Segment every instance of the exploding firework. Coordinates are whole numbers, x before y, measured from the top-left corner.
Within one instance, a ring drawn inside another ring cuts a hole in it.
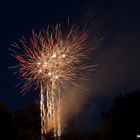
[[[53,130],[54,136],[55,137],[61,136],[61,93],[65,92],[67,87],[72,84],[77,85],[76,82],[79,79],[84,79],[81,74],[88,70],[93,68],[93,66],[85,65],[81,64],[82,60],[87,58],[89,51],[89,49],[86,44],[87,38],[87,32],[79,32],[78,28],[71,27],[67,33],[63,34],[61,30],[59,24],[54,27],[50,28],[46,31],[42,29],[39,34],[32,32],[31,40],[27,42],[24,38],[20,40],[20,45],[14,44],[13,46],[20,49],[18,51],[12,50],[13,57],[14,55],[19,62],[19,64],[15,67],[17,68],[21,78],[24,79],[24,84],[23,84],[21,92],[26,92],[30,90],[32,86],[40,89],[40,105],[41,127],[41,135],[43,140],[45,135],[48,131]]]

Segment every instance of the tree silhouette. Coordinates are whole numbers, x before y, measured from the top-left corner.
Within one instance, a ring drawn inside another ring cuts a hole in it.
[[[25,107],[20,109],[18,109],[15,113],[15,120],[16,124],[20,130],[19,131],[18,133],[20,137],[25,140],[25,139],[28,140],[26,139],[33,140],[40,140],[40,117],[39,113],[40,115],[39,105],[37,104],[30,104]]]
[[[129,139],[133,140],[136,139],[136,135],[139,134],[140,134],[140,91],[132,91],[130,93],[118,96],[114,101],[112,106],[107,112],[103,112],[101,116],[100,129],[99,127],[100,136],[101,140],[120,140]]]
[[[0,103],[0,139],[6,140],[9,139],[15,139],[16,135],[16,127],[14,123],[13,115],[12,114],[6,106],[1,102]]]
[[[93,140],[91,139],[97,140],[100,136],[100,140],[124,140],[129,139],[133,140],[137,139],[135,135],[140,134],[140,91],[132,91],[132,92],[125,94],[120,95],[114,99],[113,103],[109,110],[101,114],[101,118],[99,130],[99,133],[93,132],[85,133],[87,132],[75,132],[71,127],[62,135],[60,139],[63,140]],[[10,139],[19,140],[40,140],[40,114],[39,105],[37,104],[30,104],[20,109],[13,113],[2,103],[0,101],[0,140],[12,140]],[[53,139],[52,131],[50,131],[46,136],[46,140],[50,140]],[[70,124],[73,122],[69,122],[69,126],[73,126]]]

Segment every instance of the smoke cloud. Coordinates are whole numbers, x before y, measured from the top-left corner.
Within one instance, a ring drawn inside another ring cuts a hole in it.
[[[91,47],[96,47],[96,49],[93,54],[92,59],[93,63],[98,65],[90,76],[91,81],[88,84],[82,83],[90,92],[86,92],[78,88],[74,88],[71,92],[67,97],[67,98],[64,102],[65,113],[64,114],[64,122],[69,120],[69,119],[73,120],[74,125],[74,129],[87,131],[92,130],[97,127],[100,117],[100,112],[107,110],[110,106],[114,98],[121,93],[124,93],[133,90],[138,89],[140,84],[140,61],[139,63],[140,57],[140,44],[139,37],[140,29],[139,27],[140,23],[139,16],[137,12],[138,9],[135,11],[126,10],[132,8],[132,6],[129,2],[126,6],[126,4],[122,2],[113,4],[108,2],[108,3],[104,2],[103,4],[99,6],[97,5],[93,7],[87,5],[82,14],[83,19],[80,24],[86,24],[90,31],[90,40],[94,40],[96,36],[98,41],[101,38],[105,38],[101,42],[97,43],[97,47],[93,43]]]

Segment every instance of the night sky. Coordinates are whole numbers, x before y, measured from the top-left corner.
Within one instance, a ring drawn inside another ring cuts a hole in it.
[[[140,9],[140,5],[139,1],[131,0],[132,1],[126,0],[77,0],[60,0],[56,1],[52,0],[50,1],[46,0],[42,1],[8,1],[0,2],[0,61],[1,67],[0,72],[1,76],[0,83],[0,101],[2,101],[9,107],[14,110],[27,104],[31,102],[38,101],[38,92],[29,92],[27,95],[23,96],[19,93],[21,88],[14,88],[17,83],[17,76],[13,76],[13,70],[9,70],[8,67],[12,66],[17,64],[16,60],[11,56],[8,50],[9,47],[13,47],[9,44],[15,42],[23,36],[27,39],[31,36],[31,32],[33,28],[37,32],[43,27],[47,27],[47,25],[53,25],[60,23],[65,28],[69,19],[71,24],[84,26],[85,25],[89,32],[89,39],[92,40],[97,39],[102,41],[91,44],[96,48],[93,54],[92,60],[94,64],[98,64],[99,65],[96,69],[91,76],[90,89],[85,105],[82,110],[78,115],[80,117],[79,122],[83,121],[87,130],[92,128],[91,122],[94,122],[95,126],[98,121],[100,112],[108,108],[113,98],[121,93],[124,93],[136,89],[140,89]],[[81,125],[79,123],[77,126]]]

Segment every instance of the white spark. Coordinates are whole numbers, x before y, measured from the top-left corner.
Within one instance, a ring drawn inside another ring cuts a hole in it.
[[[43,71],[40,69],[39,72],[40,73]]]
[[[140,138],[140,135],[136,135],[137,138]]]
[[[51,76],[52,75],[49,71],[48,75]]]
[[[56,74],[55,78],[58,79],[58,76]]]
[[[36,64],[40,65],[42,63],[39,62]]]
[[[52,58],[55,58],[56,56],[56,54],[54,54],[53,53]]]
[[[44,62],[44,65],[47,65],[47,62]]]
[[[64,58],[67,56],[64,54],[61,56]]]

